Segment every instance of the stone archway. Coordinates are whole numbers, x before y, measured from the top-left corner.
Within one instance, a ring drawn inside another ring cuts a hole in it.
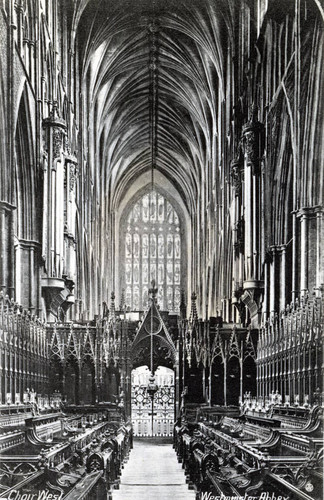
[[[136,412],[135,424],[137,435],[148,436],[158,436],[172,435],[173,429],[173,424],[179,405],[179,375],[178,352],[170,334],[162,318],[156,302],[156,295],[157,291],[154,280],[149,291],[151,304],[139,326],[130,350],[131,365],[133,369],[132,376],[132,404],[134,412]],[[172,384],[166,384],[161,370],[166,377],[172,377]],[[143,380],[138,379],[135,383],[139,367],[141,372]],[[141,429],[137,424],[142,417]]]

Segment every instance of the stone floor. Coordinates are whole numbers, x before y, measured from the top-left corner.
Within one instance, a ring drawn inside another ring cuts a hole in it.
[[[184,472],[177,460],[176,454],[170,442],[156,439],[152,440],[148,438],[140,440],[134,440],[134,447],[130,454],[130,457],[122,472],[121,481],[119,490],[113,490],[113,500],[195,500],[195,491],[189,490],[185,480]]]

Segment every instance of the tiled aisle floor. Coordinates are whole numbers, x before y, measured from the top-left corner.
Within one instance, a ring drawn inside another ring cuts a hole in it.
[[[164,441],[134,440],[134,447],[130,453],[130,457],[122,472],[120,490],[113,490],[113,500],[195,500],[195,492],[188,489],[188,485],[185,482],[185,475],[180,463],[177,460],[176,454],[171,444],[166,444]]]

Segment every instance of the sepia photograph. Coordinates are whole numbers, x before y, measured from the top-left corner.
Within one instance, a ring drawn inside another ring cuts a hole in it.
[[[324,153],[324,7],[321,0],[0,0],[0,500],[323,500]]]

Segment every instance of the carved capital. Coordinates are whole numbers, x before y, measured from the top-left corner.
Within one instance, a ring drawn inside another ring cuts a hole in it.
[[[323,213],[323,207],[319,205],[315,205],[317,206],[306,207],[302,207],[297,211],[296,212],[297,218],[304,219],[309,219],[314,218]]]
[[[51,132],[52,134],[52,148],[53,160],[59,158],[63,150],[64,144],[64,138],[66,134],[66,124],[64,120],[59,117],[58,109],[56,101],[53,104],[52,110],[48,118],[43,120],[43,128],[48,130],[48,136],[47,143],[44,148],[45,150],[49,151],[50,137]]]

